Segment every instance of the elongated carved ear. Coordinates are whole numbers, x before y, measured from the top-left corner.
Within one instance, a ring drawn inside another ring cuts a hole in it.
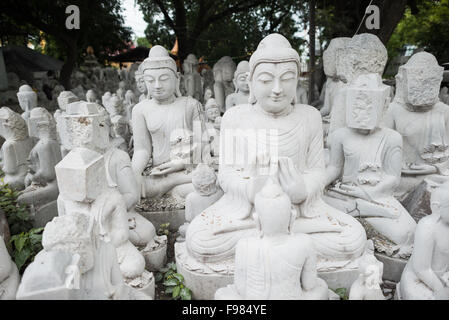
[[[293,226],[298,215],[297,213],[297,209],[296,208],[292,206],[291,209],[290,223],[289,224],[288,232],[291,234],[293,229]]]

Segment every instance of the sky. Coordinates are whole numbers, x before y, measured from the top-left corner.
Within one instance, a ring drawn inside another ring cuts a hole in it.
[[[134,4],[135,0],[123,0],[122,5],[124,9],[125,25],[131,27],[136,37],[145,37],[144,32],[146,28],[147,24],[144,20],[142,12],[140,10],[139,6]]]

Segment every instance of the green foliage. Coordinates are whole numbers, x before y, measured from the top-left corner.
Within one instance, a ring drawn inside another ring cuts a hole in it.
[[[168,237],[170,233],[169,230],[170,223],[163,223],[165,224],[160,224],[159,229],[157,231],[157,235],[159,236],[166,235]]]
[[[13,258],[21,274],[25,269],[33,260],[36,254],[43,249],[41,244],[42,240],[42,233],[45,228],[33,228],[27,232],[23,232],[12,236],[10,241],[13,246]]]
[[[150,43],[146,37],[139,37],[135,40],[137,41],[137,45],[140,46],[149,48],[151,46]]]
[[[172,298],[176,300],[180,299],[183,300],[192,300],[192,293],[190,289],[185,286],[184,282],[184,278],[181,274],[177,273],[176,263],[170,262],[156,274],[155,279],[156,282],[161,282],[165,289],[165,294],[171,294]]]
[[[340,300],[348,300],[349,296],[348,297],[348,292],[346,288],[338,288],[334,290],[332,289],[340,298]]]

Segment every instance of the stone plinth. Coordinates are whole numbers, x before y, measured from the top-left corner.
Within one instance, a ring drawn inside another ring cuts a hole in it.
[[[381,253],[375,252],[375,255],[378,260],[382,262],[384,266],[383,271],[383,279],[395,282],[399,282],[404,268],[408,260],[407,259],[397,258],[390,257],[386,255]]]
[[[31,215],[33,218],[33,227],[36,228],[45,227],[45,225],[55,217],[58,216],[57,201],[58,200],[54,200],[38,208],[34,207],[31,208]]]

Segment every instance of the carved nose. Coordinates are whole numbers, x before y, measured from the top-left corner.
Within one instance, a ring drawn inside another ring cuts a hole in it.
[[[282,92],[282,87],[280,85],[280,81],[276,79],[274,83],[274,88],[273,86],[272,93],[275,95],[280,95]]]

